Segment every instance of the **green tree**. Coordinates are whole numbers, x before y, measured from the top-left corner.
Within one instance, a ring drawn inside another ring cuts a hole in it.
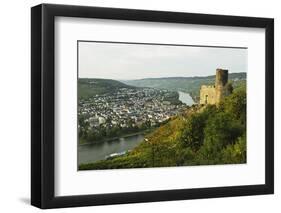
[[[235,90],[234,93],[224,99],[219,106],[219,109],[227,113],[233,117],[233,119],[239,120],[242,124],[246,124],[246,87],[243,86]]]
[[[200,149],[199,158],[199,163],[216,164],[221,162],[222,155],[221,154],[222,149],[229,145],[234,144],[238,137],[242,135],[243,131],[243,126],[236,121],[232,119],[228,113],[220,112],[209,118],[204,129],[204,141],[203,145]]]
[[[243,136],[239,137],[236,143],[232,145],[228,145],[225,149],[222,150],[222,162],[226,164],[235,163],[246,163],[246,136],[244,133]]]
[[[204,139],[204,130],[208,118],[216,113],[216,107],[211,105],[209,105],[202,111],[204,112],[191,114],[187,119],[186,123],[182,131],[182,135],[181,140],[184,148],[189,147],[194,151],[198,151],[201,146],[202,146]]]

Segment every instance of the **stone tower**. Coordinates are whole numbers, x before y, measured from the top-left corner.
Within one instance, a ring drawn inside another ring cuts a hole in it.
[[[218,86],[225,86],[227,84],[228,80],[228,70],[224,69],[222,69],[218,68],[217,70],[216,68],[216,79],[215,84],[216,88]]]
[[[225,87],[228,81],[228,70],[224,69],[222,69],[218,68],[217,70],[216,68],[216,79],[215,83],[216,97],[216,103],[219,103],[221,100],[226,94],[225,94],[226,92]]]
[[[206,105],[207,104],[218,104],[222,99],[224,97],[228,95],[229,95],[227,91],[226,86],[228,82],[228,71],[229,70],[217,68],[219,69],[216,69],[216,74],[215,85],[202,85],[200,91],[200,104]]]

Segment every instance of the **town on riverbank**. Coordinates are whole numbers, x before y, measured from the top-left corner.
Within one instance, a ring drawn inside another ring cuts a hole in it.
[[[78,115],[79,123],[78,128],[80,140],[80,144],[92,142],[98,142],[109,139],[115,139],[119,137],[145,131],[146,130],[157,127],[166,122],[172,117],[177,115],[183,112],[187,105],[179,100],[179,92],[150,88],[125,88],[119,88],[114,91],[104,94],[97,94],[93,96],[79,99],[78,104]]]

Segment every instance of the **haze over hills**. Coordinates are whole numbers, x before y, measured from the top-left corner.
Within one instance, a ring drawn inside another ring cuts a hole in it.
[[[197,97],[198,98],[201,85],[210,85],[215,83],[215,75],[210,76],[196,77],[173,77],[153,78],[149,78],[133,80],[123,80],[119,81],[110,79],[84,78],[78,78],[78,92],[79,98],[86,98],[98,94],[102,94],[109,93],[118,89],[123,88],[147,87],[161,89],[165,89],[173,91],[181,91],[189,93],[196,102]],[[229,81],[233,83],[234,88],[246,82],[246,73],[245,72],[241,73],[229,73]]]
[[[134,88],[134,86],[128,85],[119,81],[114,80],[110,79],[106,79],[86,78],[79,78],[78,81],[78,94],[79,98],[85,98],[98,94],[102,94],[109,93],[117,89],[124,88]]]
[[[131,80],[121,81],[124,83],[128,85],[139,87],[149,87],[162,89],[166,89],[174,91],[181,91],[189,93],[195,99],[199,96],[199,92],[201,85],[210,85],[215,83],[215,75],[210,75],[212,76],[194,77],[174,77],[152,78],[148,78],[135,80]],[[244,72],[240,73],[230,73],[229,76],[229,81],[232,82],[234,87],[238,86],[239,85],[246,80],[246,74],[247,73]]]

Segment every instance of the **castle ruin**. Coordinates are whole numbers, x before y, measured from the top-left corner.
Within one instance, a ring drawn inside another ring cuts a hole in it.
[[[228,70],[222,69],[216,69],[216,74],[215,85],[202,85],[200,91],[200,104],[206,105],[207,104],[213,104],[211,105],[218,104],[222,99],[222,98],[228,95],[232,92],[232,89],[229,89],[229,87],[227,87],[228,79]]]

